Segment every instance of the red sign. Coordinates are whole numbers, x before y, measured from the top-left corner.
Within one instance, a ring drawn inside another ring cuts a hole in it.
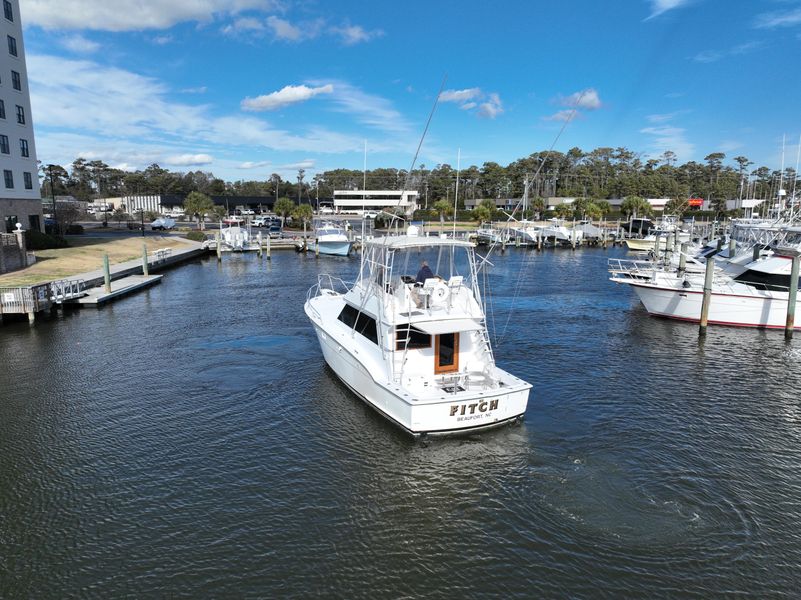
[[[703,198],[689,198],[688,203],[690,207],[702,207],[704,202]]]

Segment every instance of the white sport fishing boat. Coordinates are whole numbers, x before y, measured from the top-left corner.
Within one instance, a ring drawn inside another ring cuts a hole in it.
[[[418,237],[412,226],[408,235],[390,236],[366,241],[358,280],[353,285],[323,274],[310,290],[304,310],[314,326],[325,360],[338,377],[358,396],[385,417],[413,435],[455,434],[500,426],[523,418],[531,385],[496,366],[490,342],[478,279],[474,243],[443,237]],[[433,270],[422,269],[414,276],[422,258],[427,260]]]
[[[475,236],[477,244],[484,245],[504,244],[508,242],[509,238],[509,229],[494,228],[491,223],[483,223],[476,232]]]
[[[708,322],[712,324],[747,327],[772,328],[784,328],[786,324],[792,258],[778,249],[775,254],[761,255],[755,260],[741,256],[715,267],[711,288]],[[682,273],[673,267],[663,268],[652,262],[650,268],[642,261],[616,261],[614,265],[610,262],[611,282],[630,285],[648,312],[653,315],[694,322],[700,322],[705,275],[697,268],[700,263]],[[799,314],[799,300],[795,311]]]
[[[541,234],[544,239],[553,239],[554,243],[559,244],[568,244],[574,242],[580,244],[583,239],[583,231],[580,229],[569,229],[564,225],[564,221],[553,217],[549,222],[542,230]]]
[[[315,230],[315,240],[308,243],[308,251],[315,251],[319,245],[319,254],[323,255],[344,256],[348,256],[352,247],[352,243],[349,239],[344,229],[332,223],[324,223]]]

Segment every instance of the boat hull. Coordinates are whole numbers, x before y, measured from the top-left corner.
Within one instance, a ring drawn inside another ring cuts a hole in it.
[[[337,341],[335,333],[326,332],[313,318],[312,320],[324,358],[339,379],[359,397],[382,415],[411,435],[453,435],[498,427],[523,418],[527,405],[530,385],[526,384],[510,391],[491,390],[466,396],[462,394],[451,397],[444,392],[441,400],[435,401],[416,399],[400,386],[376,381],[368,370],[345,346]]]
[[[310,251],[314,252],[319,245],[319,254],[323,255],[340,256],[349,256],[352,246],[352,242],[348,241],[338,241],[334,242],[322,241],[320,242],[310,242],[308,247]]]
[[[787,304],[787,294],[766,291],[750,295],[714,292],[711,296],[707,323],[731,326],[766,328],[784,328],[786,324]],[[658,286],[645,282],[627,281],[635,291],[647,311],[653,315],[693,322],[700,322],[703,291]],[[800,308],[796,303],[796,312]],[[796,329],[801,328],[799,324]]]

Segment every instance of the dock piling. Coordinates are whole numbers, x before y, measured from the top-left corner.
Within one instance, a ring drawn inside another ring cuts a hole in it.
[[[263,257],[263,249],[262,232],[260,231],[257,236],[258,242],[258,257],[261,258]]]
[[[708,322],[708,317],[711,298],[711,290],[715,260],[710,256],[706,261],[705,274],[703,292],[703,296],[699,327],[699,336],[705,336]]]
[[[108,254],[104,252],[103,259],[104,283],[106,293],[111,293],[110,267]]]
[[[787,315],[786,320],[785,337],[786,341],[792,339],[794,328],[794,319],[798,287],[799,269],[799,262],[801,258],[800,254],[794,254],[792,261],[790,283],[788,298]]]
[[[683,276],[686,270],[686,254],[689,246],[688,242],[682,243],[680,248],[679,267],[677,276],[680,278]]]
[[[149,273],[149,268],[148,259],[147,246],[144,242],[142,245],[142,261],[143,275],[148,277]]]
[[[218,232],[216,232],[216,250],[217,262],[221,262],[222,257],[221,252],[221,234],[218,230]]]
[[[271,261],[271,238],[269,234],[268,233],[267,240],[267,245],[266,249],[267,253],[267,259]]]

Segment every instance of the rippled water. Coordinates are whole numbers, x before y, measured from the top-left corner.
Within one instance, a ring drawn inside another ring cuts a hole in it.
[[[413,442],[362,404],[327,369],[301,307],[308,288],[321,270],[352,278],[358,262],[275,253],[271,263],[249,255],[195,262],[169,272],[161,285],[100,310],[75,311],[35,324],[8,324],[0,328],[0,598],[219,597],[476,598],[713,596],[796,597],[801,583],[801,406],[798,401],[800,342],[784,343],[782,333],[713,328],[699,344],[696,326],[648,318],[631,293],[606,281],[606,257],[622,251],[588,249],[576,251],[513,251],[495,258],[489,279],[500,365],[534,384],[524,425],[460,439]]]

